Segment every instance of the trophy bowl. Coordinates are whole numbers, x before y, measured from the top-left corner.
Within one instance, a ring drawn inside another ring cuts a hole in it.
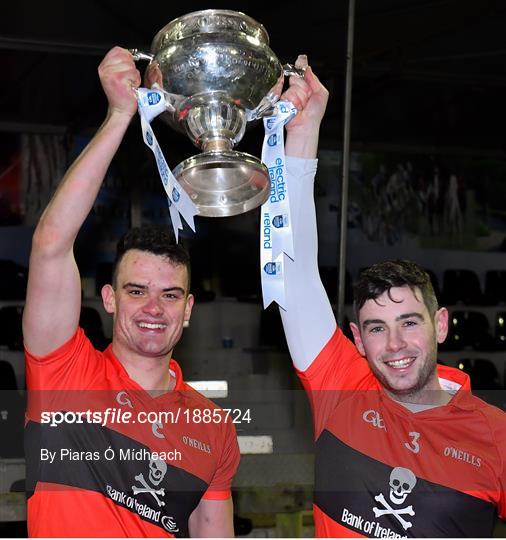
[[[162,28],[153,39],[150,56],[142,52],[140,57],[151,60],[144,74],[145,86],[163,90],[168,104],[167,109],[160,117],[173,128],[186,134],[202,152],[185,160],[172,172],[199,210],[200,215],[209,217],[230,216],[246,212],[264,203],[270,192],[270,181],[268,171],[258,158],[232,149],[242,138],[248,126],[272,107],[281,92],[284,68],[269,47],[269,36],[261,24],[241,12],[211,9],[193,12],[175,19]]]

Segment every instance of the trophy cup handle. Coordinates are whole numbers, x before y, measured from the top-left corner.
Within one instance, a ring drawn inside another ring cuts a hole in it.
[[[275,104],[279,99],[279,95],[272,91],[266,95],[255,109],[246,111],[248,121],[256,120],[264,116],[269,116],[272,112]]]
[[[135,62],[142,60],[150,61],[150,63],[153,59],[155,55],[151,53],[146,53],[135,48],[131,49],[127,49],[131,54]]]
[[[159,109],[156,113],[152,115],[150,119],[164,112],[174,113],[184,99],[184,96],[173,94],[166,91],[163,87],[162,76],[157,63],[153,63],[155,55],[151,53],[146,53],[135,48],[133,49],[128,49],[135,62],[140,61],[150,61],[147,72],[151,71],[148,86],[164,95],[164,110]]]
[[[247,111],[247,115],[248,121],[252,121],[268,115],[272,114],[273,107],[279,99],[280,95],[272,89],[262,100],[258,106],[255,109]],[[283,76],[296,76],[304,79],[305,69],[303,68],[298,68],[291,64],[284,64],[282,67],[283,73],[278,81],[278,84]]]
[[[291,75],[297,76],[301,78],[304,78],[305,70],[304,68],[298,68],[296,67],[292,64],[284,64],[283,67],[283,72],[285,76],[293,76]]]

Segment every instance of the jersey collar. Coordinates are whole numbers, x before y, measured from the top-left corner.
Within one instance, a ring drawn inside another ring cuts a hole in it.
[[[144,390],[138,383],[131,378],[123,365],[114,353],[112,348],[112,344],[109,345],[104,352],[104,356],[110,361],[119,377],[127,381],[129,386],[135,388]],[[184,390],[185,388],[182,370],[178,363],[174,359],[170,359],[168,366],[171,376],[175,378],[176,383],[173,391],[177,391]]]
[[[469,375],[462,371],[456,368],[437,364],[437,374],[442,388],[453,395],[449,402],[445,405],[430,408],[414,413],[400,403],[391,398],[386,392],[378,380],[378,382],[384,401],[403,414],[417,414],[417,416],[438,414],[441,412],[446,412],[451,408],[455,408],[465,410],[474,410],[477,406],[476,401],[472,395]]]

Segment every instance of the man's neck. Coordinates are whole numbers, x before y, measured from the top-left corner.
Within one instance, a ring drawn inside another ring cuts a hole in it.
[[[176,384],[175,377],[171,376],[169,368],[169,363],[172,351],[167,355],[156,357],[149,357],[123,350],[123,348],[114,343],[112,348],[115,355],[127,372],[129,377],[134,381],[153,397],[155,397],[173,390]]]
[[[413,413],[421,412],[427,410],[446,405],[451,399],[451,395],[448,394],[449,399],[446,402],[430,404],[418,403],[414,403],[396,400],[395,401],[402,405],[406,408]]]
[[[431,389],[427,389],[409,394],[399,394],[393,393],[385,389],[385,391],[391,399],[401,404],[413,412],[417,412],[445,405],[453,398],[452,394],[441,388],[438,383],[438,388]]]

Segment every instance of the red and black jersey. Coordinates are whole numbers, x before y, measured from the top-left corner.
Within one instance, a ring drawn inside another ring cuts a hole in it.
[[[438,374],[442,387],[454,394],[447,405],[414,413],[388,397],[355,346],[338,330],[306,371],[298,373],[310,399],[314,419],[316,439],[314,513],[317,537],[491,537],[497,516],[506,518],[506,413],[472,395],[468,375],[454,368],[438,366]]]
[[[168,367],[176,381],[175,390],[153,398],[131,379],[109,346],[104,352],[97,351],[79,328],[73,338],[48,356],[35,357],[26,351],[28,402],[25,444],[27,461],[28,523],[30,537],[188,537],[188,518],[201,499],[226,499],[230,497],[231,483],[240,459],[235,428],[218,407],[185,383],[179,365],[171,359]]]

